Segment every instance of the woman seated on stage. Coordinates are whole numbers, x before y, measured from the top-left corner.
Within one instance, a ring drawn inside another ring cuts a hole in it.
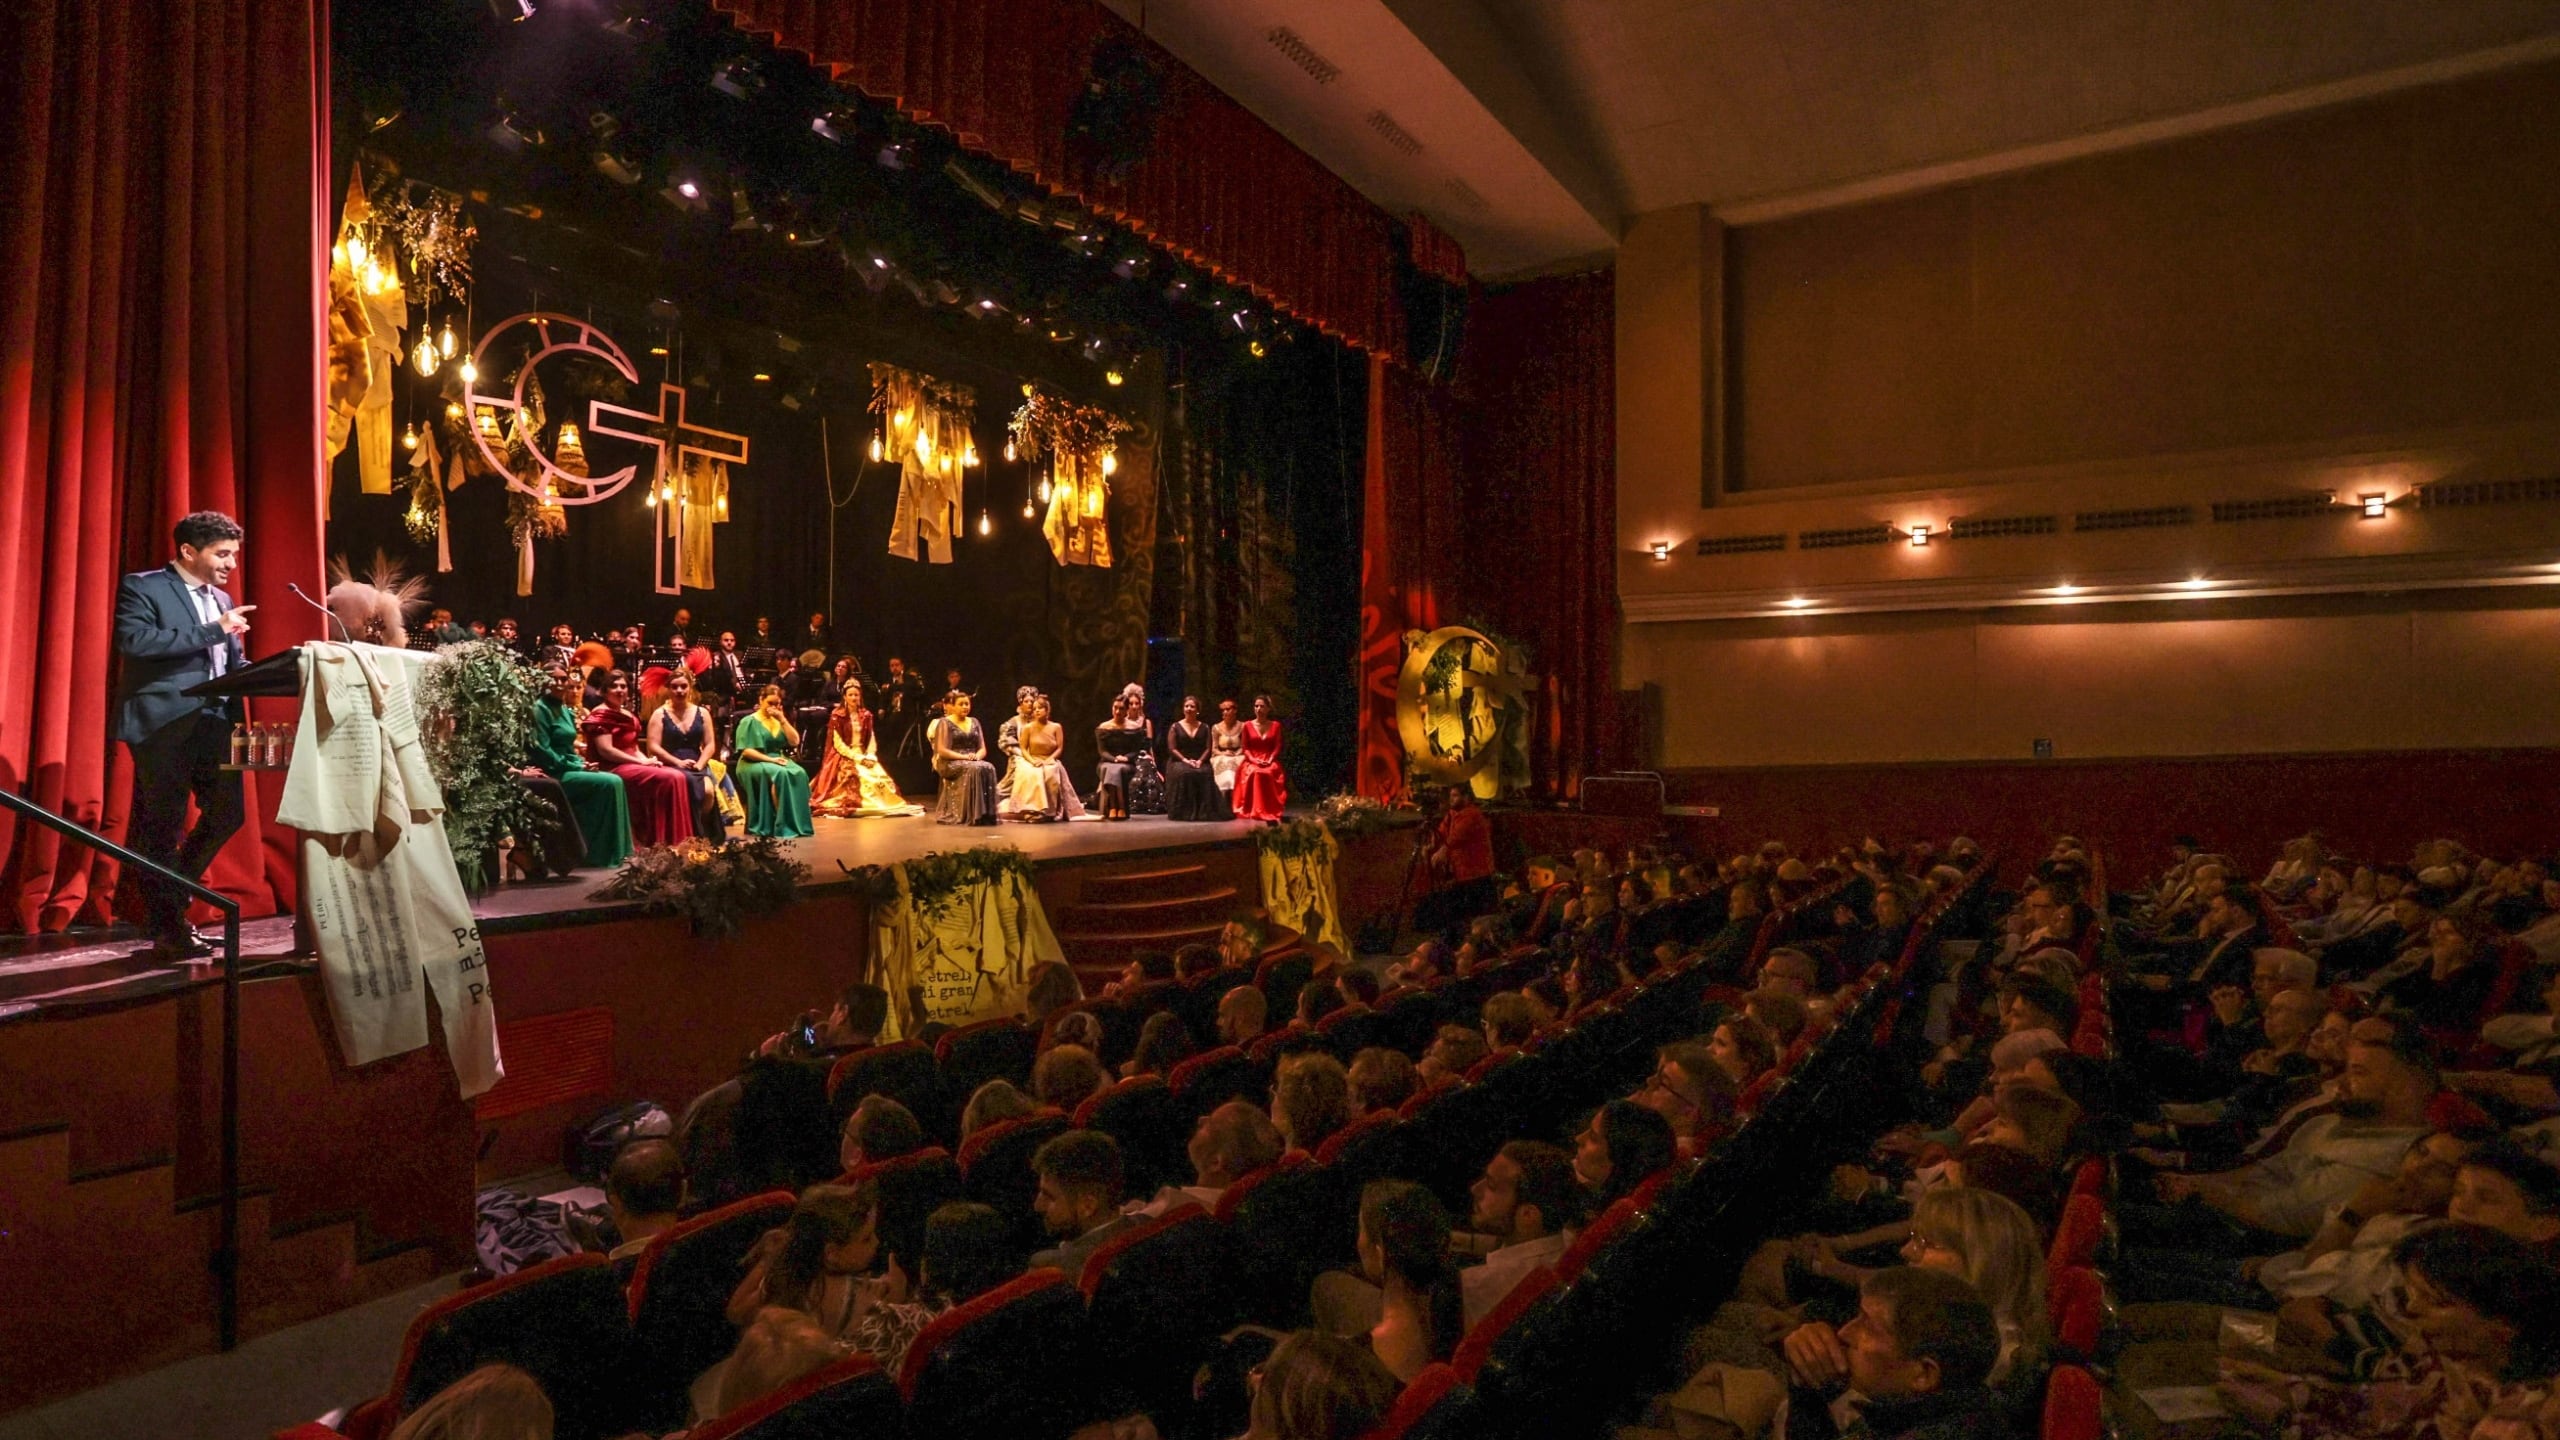
[[[1287,801],[1285,774],[1281,766],[1282,726],[1273,718],[1271,701],[1267,695],[1254,697],[1254,718],[1242,727],[1243,758],[1239,767],[1233,800],[1236,818],[1275,823],[1283,818]]]
[[[626,789],[634,841],[642,847],[682,843],[694,834],[690,811],[690,788],[683,772],[645,753],[640,743],[638,718],[631,713],[631,685],[626,673],[617,669],[602,674],[602,701],[584,717],[581,726],[591,758],[598,767],[620,777]]]
[[[769,683],[761,689],[756,710],[741,719],[738,726],[736,783],[747,812],[746,829],[750,834],[775,838],[803,838],[814,834],[810,814],[810,778],[792,755],[802,738],[784,712],[781,687]]]
[[[827,754],[814,789],[812,813],[843,817],[901,816],[923,814],[922,807],[907,801],[877,757],[877,736],[874,713],[866,705],[860,681],[847,682],[843,699],[830,716],[827,735]]]
[[[942,782],[936,809],[937,824],[993,825],[997,822],[997,789],[995,767],[986,759],[987,743],[983,727],[970,716],[971,701],[966,693],[955,689],[947,693],[942,702],[944,714],[929,723],[927,737],[932,749],[935,769]]]
[[[1097,745],[1100,752],[1099,779],[1096,805],[1105,820],[1126,820],[1131,813],[1131,784],[1136,775],[1136,756],[1150,748],[1151,737],[1143,714],[1132,719],[1130,697],[1125,691],[1113,701],[1111,718],[1097,727]]]
[[[527,763],[561,785],[584,843],[584,865],[605,870],[619,866],[632,850],[631,827],[624,781],[591,765],[578,751],[579,714],[576,705],[585,683],[576,670],[556,669],[546,672],[550,690],[537,700]]]
[[[647,714],[642,731],[646,753],[683,774],[689,789],[693,832],[697,837],[716,842],[726,837],[725,819],[718,804],[717,788],[726,771],[718,757],[718,739],[714,719],[707,709],[695,703],[693,676],[681,667],[650,672],[662,676],[663,694],[659,704]]]
[[[1166,738],[1169,818],[1179,821],[1222,821],[1234,818],[1230,802],[1212,774],[1212,730],[1200,720],[1200,703],[1195,696],[1184,696],[1180,719],[1169,727]]]
[[[1081,818],[1086,812],[1059,757],[1063,748],[1063,727],[1052,719],[1049,698],[1036,694],[1031,701],[1031,717],[1017,727],[1017,751],[997,809],[1007,818],[1026,821],[1057,821]]]
[[[1219,702],[1219,720],[1210,727],[1211,746],[1209,764],[1216,785],[1231,801],[1237,774],[1243,760],[1243,727],[1238,718],[1238,706],[1232,699]]]
[[[1166,781],[1154,751],[1155,737],[1152,720],[1146,713],[1146,697],[1142,686],[1132,681],[1124,687],[1121,697],[1129,721],[1142,730],[1146,740],[1145,746],[1130,756],[1132,770],[1127,787],[1127,810],[1133,814],[1164,815],[1167,809]]]

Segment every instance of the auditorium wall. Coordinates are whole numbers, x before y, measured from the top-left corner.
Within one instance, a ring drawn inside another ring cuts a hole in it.
[[[1728,776],[1756,768],[2094,764],[2176,756],[2409,755],[2560,748],[2560,304],[2560,65],[2540,64],[1879,200],[1730,226],[1698,206],[1635,217],[1617,263],[1619,683],[1655,687],[1650,764]],[[2420,491],[2479,482],[2505,487],[2479,504],[2417,503]],[[2343,503],[2377,492],[2393,503],[2381,519],[2316,506],[2321,493]],[[2083,523],[2146,507],[2177,514],[2153,524]],[[2008,523],[1951,540],[1954,521]]]

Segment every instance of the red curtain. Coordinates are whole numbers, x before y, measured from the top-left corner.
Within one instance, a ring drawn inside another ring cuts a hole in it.
[[[165,563],[174,519],[195,508],[226,509],[249,529],[239,587],[254,604],[253,656],[317,635],[317,617],[283,589],[289,580],[313,590],[321,574],[320,445],[326,0],[12,0],[0,13],[0,53],[14,74],[0,114],[0,458],[0,782],[112,837],[124,833],[130,761],[108,743],[113,607],[119,572]],[[23,931],[103,918],[118,877],[87,850],[0,817],[10,918]],[[257,916],[291,905],[291,858],[253,779],[251,820],[211,870],[211,882]]]
[[[1530,759],[1534,794],[1567,799],[1609,744],[1614,713],[1617,626],[1612,276],[1605,272],[1510,286],[1475,296],[1453,385],[1434,385],[1384,361],[1373,361],[1364,529],[1359,790],[1385,800],[1402,793],[1403,749],[1394,724],[1395,688],[1405,630],[1474,620],[1529,646],[1538,682]]]
[[[1395,278],[1398,241],[1391,218],[1260,120],[1093,0],[713,0],[740,25],[820,64],[839,82],[894,104],[911,117],[953,130],[963,145],[1022,169],[1055,193],[1068,194],[1299,319],[1373,353],[1400,355],[1405,337]],[[1150,156],[1116,182],[1096,175],[1070,151],[1069,124],[1096,43],[1115,37],[1134,43],[1152,58],[1163,82]]]

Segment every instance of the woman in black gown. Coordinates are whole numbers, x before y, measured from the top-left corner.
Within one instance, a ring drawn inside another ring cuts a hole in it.
[[[1180,719],[1168,728],[1166,739],[1166,770],[1169,818],[1179,821],[1224,821],[1234,818],[1225,793],[1218,786],[1208,763],[1211,741],[1209,727],[1200,720],[1200,704],[1196,697],[1184,697]]]
[[[1100,756],[1095,808],[1104,820],[1127,820],[1131,810],[1130,788],[1136,773],[1135,757],[1151,748],[1142,715],[1133,721],[1126,695],[1114,698],[1111,718],[1097,726],[1096,739]]]

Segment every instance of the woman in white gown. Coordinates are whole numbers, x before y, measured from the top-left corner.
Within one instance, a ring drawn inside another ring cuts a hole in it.
[[[1018,749],[999,802],[999,813],[1007,818],[1028,821],[1055,821],[1082,818],[1086,812],[1060,758],[1063,745],[1063,727],[1052,720],[1049,698],[1044,694],[1034,699],[1031,719],[1020,727]]]

